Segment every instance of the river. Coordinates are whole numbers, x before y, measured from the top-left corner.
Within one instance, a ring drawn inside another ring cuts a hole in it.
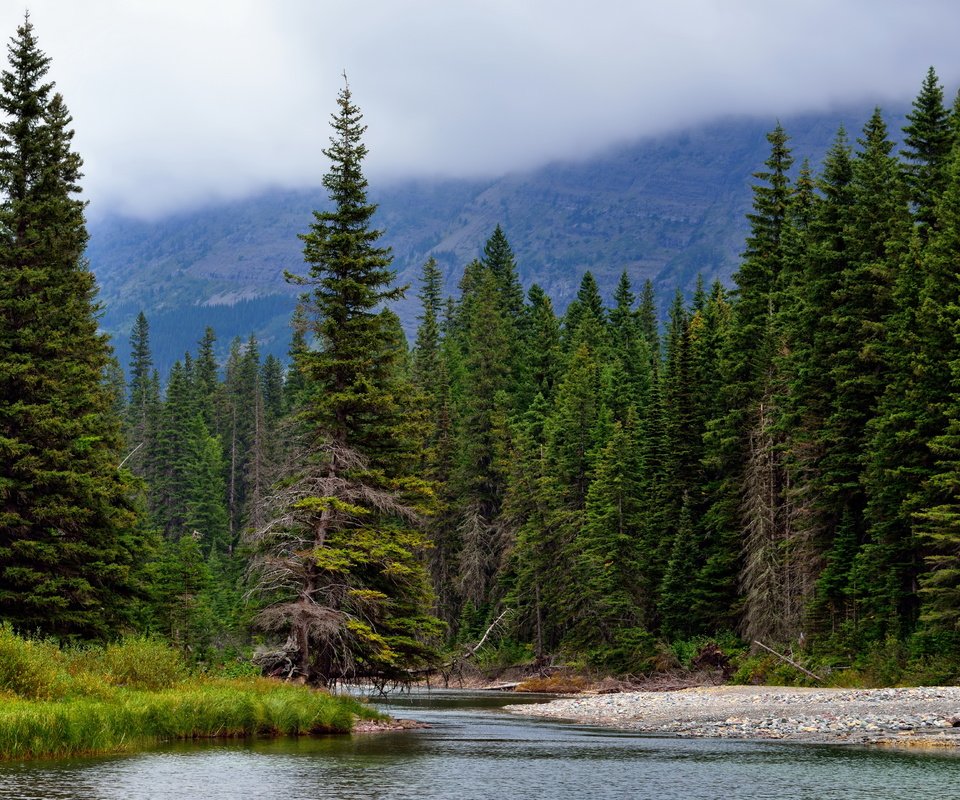
[[[394,716],[419,719],[432,727],[417,730],[335,737],[206,743],[178,743],[131,755],[51,761],[0,763],[0,799],[32,800],[309,800],[316,798],[387,800],[554,798],[645,798],[671,800],[698,798],[850,800],[857,798],[960,797],[960,754],[718,740],[662,738],[515,716],[501,711],[503,704],[519,702],[516,695],[460,692],[392,696],[379,706]]]

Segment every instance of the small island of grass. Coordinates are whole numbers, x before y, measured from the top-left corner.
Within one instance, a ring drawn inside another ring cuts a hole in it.
[[[138,637],[102,647],[62,648],[53,643],[25,639],[0,625],[0,759],[55,757],[126,751],[176,739],[322,734],[350,732],[356,718],[375,719],[379,714],[359,701],[310,688],[257,677],[231,678],[192,674],[177,650],[161,642]]]

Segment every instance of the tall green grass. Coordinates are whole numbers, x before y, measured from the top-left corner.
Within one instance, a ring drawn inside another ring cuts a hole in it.
[[[160,641],[140,638],[98,648],[60,650],[54,643],[25,640],[0,625],[0,759],[55,757],[129,750],[173,739],[293,735],[348,732],[356,717],[371,718],[378,714],[355,700],[262,678],[216,678],[191,675],[176,651]]]

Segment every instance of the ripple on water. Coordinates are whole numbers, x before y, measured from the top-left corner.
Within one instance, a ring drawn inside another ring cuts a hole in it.
[[[395,699],[389,709],[393,714],[424,719],[434,726],[428,729],[346,737],[237,743],[179,744],[137,755],[0,765],[0,799],[5,800],[174,800],[309,800],[315,798],[382,800],[473,798],[656,798],[662,800],[715,797],[838,800],[960,796],[960,758],[934,753],[907,753],[847,748],[713,740],[669,739],[512,716],[498,711],[508,698],[446,694],[431,700]]]

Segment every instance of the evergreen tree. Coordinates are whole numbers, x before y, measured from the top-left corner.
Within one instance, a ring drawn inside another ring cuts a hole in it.
[[[506,424],[511,404],[510,390],[514,385],[514,364],[504,354],[511,354],[511,324],[503,313],[497,276],[479,262],[474,262],[466,268],[462,283],[463,291],[456,318],[462,363],[462,397],[460,401],[459,457],[454,480],[460,545],[459,575],[462,595],[480,609],[490,600],[494,578],[505,544],[498,521],[504,493],[504,463]]]
[[[821,435],[826,420],[833,412],[833,384],[827,366],[836,348],[836,334],[830,322],[841,296],[840,281],[847,267],[851,246],[849,239],[854,204],[852,151],[842,127],[826,156],[822,172],[815,183],[821,194],[813,203],[806,226],[798,220],[789,244],[787,263],[788,278],[784,285],[785,301],[778,317],[786,340],[778,361],[787,376],[787,386],[778,399],[783,415],[777,427],[788,432],[789,442],[785,455],[796,530],[806,552],[806,575],[802,580],[802,595],[809,598],[811,582],[816,582],[820,570],[824,568],[824,553],[832,548],[832,535],[839,521],[836,511],[827,505],[819,488],[829,442]],[[843,594],[823,607],[822,583],[812,610],[814,619],[825,610],[833,625],[843,604]],[[844,551],[832,556],[833,570],[850,563]]]
[[[586,344],[595,351],[606,345],[606,313],[595,278],[591,272],[587,271],[582,278],[576,298],[570,304],[564,317],[563,331],[565,344],[569,354],[581,344]]]
[[[130,336],[131,354],[129,369],[129,399],[127,415],[127,444],[132,454],[127,463],[128,468],[137,475],[144,476],[144,471],[152,446],[151,438],[156,421],[159,399],[153,392],[154,386],[152,382],[152,358],[149,341],[149,325],[146,317],[142,311],[138,313]]]
[[[81,159],[71,148],[71,120],[62,99],[44,79],[51,61],[40,49],[28,17],[9,44],[9,68],[0,75],[0,107],[6,119],[0,124],[0,473],[0,617],[21,630],[64,636],[100,637],[115,633],[128,611],[127,606],[136,589],[133,562],[137,546],[129,473],[117,469],[125,450],[119,419],[114,415],[112,394],[103,381],[110,353],[106,338],[97,331],[96,283],[82,256],[87,242],[82,202],[78,199]]]
[[[269,604],[259,615],[260,626],[287,634],[285,649],[307,680],[327,684],[345,679],[404,680],[408,669],[423,666],[433,659],[428,639],[437,633],[437,622],[429,614],[430,597],[426,573],[415,554],[424,542],[416,527],[418,516],[411,502],[424,497],[426,488],[411,472],[418,459],[406,425],[411,397],[397,366],[399,354],[392,319],[377,311],[382,302],[401,296],[402,290],[392,287],[391,253],[377,244],[382,232],[370,226],[376,207],[368,202],[362,164],[365,154],[362,118],[346,84],[339,96],[329,148],[323,151],[332,164],[323,181],[332,201],[332,210],[315,212],[310,231],[302,236],[309,275],[297,281],[309,286],[315,316],[310,323],[319,347],[297,354],[305,382],[299,419],[302,426],[301,453],[295,453],[294,467],[266,524],[257,531],[259,590]]]
[[[648,278],[644,283],[644,285],[637,311],[637,317],[640,330],[646,341],[651,356],[651,368],[655,376],[659,362],[660,354],[659,325],[654,288],[652,283]]]
[[[436,396],[436,389],[433,384],[438,378],[440,363],[440,317],[442,309],[442,275],[435,259],[431,257],[423,266],[421,276],[421,290],[419,294],[422,310],[414,351],[414,379],[419,388],[429,396]]]
[[[929,67],[920,92],[914,101],[911,112],[907,114],[908,124],[903,128],[905,149],[901,152],[908,162],[905,171],[909,195],[923,240],[929,235],[929,230],[937,227],[936,204],[946,187],[949,162],[954,136],[949,113],[944,104],[943,90],[933,67]]]
[[[774,430],[775,420],[769,400],[780,389],[774,363],[777,342],[774,334],[777,294],[784,258],[784,238],[792,197],[787,173],[793,162],[782,127],[778,125],[767,137],[772,149],[764,170],[754,174],[761,182],[754,187],[753,212],[748,216],[751,226],[740,270],[734,275],[737,286],[735,307],[722,358],[723,388],[718,416],[707,425],[705,460],[712,475],[707,522],[712,542],[730,544],[735,540],[735,531],[744,531],[745,541],[739,545],[752,557],[743,563],[741,582],[745,592],[741,625],[747,636],[763,638],[771,631],[771,625],[782,631],[776,590],[768,585],[767,576],[774,574],[758,567],[777,557],[787,514],[783,506],[785,478]],[[720,558],[720,563],[729,562],[729,555]]]
[[[824,452],[816,490],[828,521],[827,534],[844,518],[855,527],[857,542],[864,542],[866,497],[863,488],[863,469],[867,438],[867,424],[874,415],[886,383],[889,358],[884,337],[894,309],[893,300],[897,274],[909,248],[911,226],[900,165],[891,154],[893,146],[878,108],[864,127],[860,153],[854,158],[851,187],[853,201],[847,234],[846,262],[838,277],[832,310],[825,321],[832,338],[825,367],[829,370],[831,408],[820,431]],[[852,617],[858,610],[847,604],[844,612]],[[826,548],[828,556],[837,539]],[[838,598],[830,599],[835,608]]]
[[[933,233],[922,257],[923,278],[917,315],[919,344],[912,356],[910,393],[904,400],[910,432],[909,444],[925,440],[929,446],[929,454],[911,449],[912,458],[902,468],[911,487],[921,479],[921,488],[904,502],[903,511],[913,511],[915,540],[904,539],[900,552],[898,575],[920,583],[920,619],[923,630],[933,632],[956,631],[960,614],[957,600],[960,589],[958,488],[960,471],[960,409],[958,403],[960,380],[960,342],[957,338],[960,290],[960,277],[955,266],[960,246],[960,147],[955,147],[948,175],[948,185],[937,207],[937,217],[943,224]]]
[[[523,300],[524,296],[517,271],[517,266],[513,252],[499,223],[484,246],[481,262],[494,275],[500,300],[499,304],[502,312],[514,325],[521,325],[523,317]]]
[[[525,378],[525,393],[520,396],[519,408],[526,410],[538,393],[545,399],[551,398],[559,375],[561,356],[561,344],[560,327],[549,296],[535,283],[528,292],[527,320],[525,329],[523,374]]]
[[[638,432],[635,417],[631,414],[625,424],[616,423],[598,458],[594,476],[587,493],[584,524],[575,544],[573,560],[577,602],[568,641],[590,653],[595,662],[624,672],[642,666],[633,658],[638,642],[646,643],[648,635],[643,625],[651,614],[652,598],[643,593],[643,568],[650,563],[649,554],[643,553],[638,527],[640,512],[640,488],[637,482],[640,473]]]
[[[285,406],[287,410],[298,408],[302,400],[302,395],[306,382],[301,366],[304,358],[309,351],[307,339],[308,323],[305,303],[303,299],[296,305],[291,321],[292,334],[290,347],[288,351],[290,361],[284,384],[284,392]]]
[[[195,393],[207,427],[209,431],[216,431],[220,429],[219,410],[217,400],[219,385],[219,366],[215,354],[216,338],[214,329],[208,326],[205,330],[204,335],[200,342],[195,363],[194,373]]]

